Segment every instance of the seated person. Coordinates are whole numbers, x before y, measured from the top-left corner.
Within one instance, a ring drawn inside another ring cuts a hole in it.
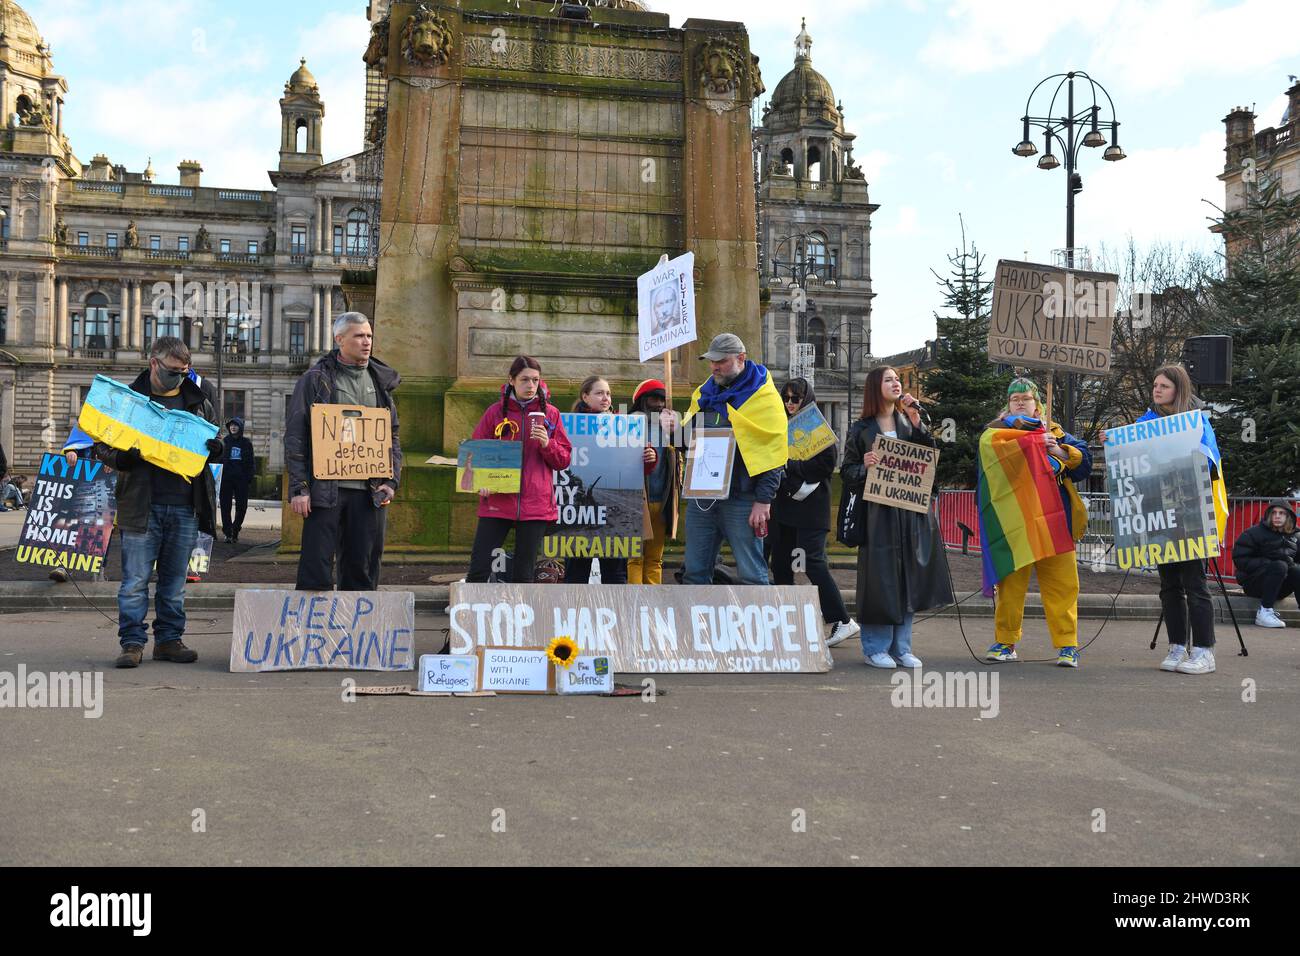
[[[19,475],[11,475],[5,478],[3,485],[0,489],[0,510],[16,510],[25,507],[25,496],[24,492],[25,476]],[[8,506],[12,500],[13,504],[12,509]]]
[[[1257,627],[1281,628],[1286,626],[1275,611],[1276,603],[1289,595],[1300,595],[1300,568],[1297,563],[1300,540],[1295,515],[1286,499],[1273,499],[1259,524],[1252,526],[1240,535],[1232,549],[1232,555],[1238,581],[1246,594],[1260,599],[1261,605],[1255,619]]]

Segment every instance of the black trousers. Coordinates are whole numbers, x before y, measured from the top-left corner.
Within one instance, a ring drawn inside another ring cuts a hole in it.
[[[223,481],[220,496],[222,523],[222,532],[224,537],[237,536],[242,527],[248,504],[248,485],[243,485],[236,487],[233,482],[229,483]],[[234,505],[234,521],[231,520],[232,504]]]
[[[849,615],[843,601],[839,588],[830,571],[825,550],[828,531],[771,523],[768,530],[771,543],[771,564],[774,582],[777,586],[794,584],[794,552],[797,547],[804,552],[804,570],[810,582],[817,587],[824,620],[831,624],[849,620]]]
[[[1251,577],[1248,583],[1243,584],[1243,590],[1250,596],[1259,598],[1263,607],[1273,608],[1277,602],[1291,595],[1296,595],[1300,601],[1300,567],[1281,560],[1268,562],[1265,568]]]
[[[1210,648],[1215,645],[1213,610],[1207,584],[1204,562],[1197,560],[1161,564],[1158,569],[1161,584],[1160,597],[1170,644],[1187,644],[1189,619],[1193,646]]]
[[[628,577],[627,569],[628,563],[627,559],[601,558],[600,562],[601,584],[626,584]],[[564,561],[564,584],[580,584],[589,583],[593,559],[587,558],[571,558]]]
[[[533,583],[537,557],[543,538],[552,523],[547,521],[517,521],[510,519],[479,517],[471,553],[470,566],[466,579],[467,583],[486,583],[493,571],[493,559],[504,544],[510,529],[515,529],[515,544],[511,578],[514,583]]]
[[[333,568],[337,554],[339,590],[348,591],[374,590],[378,589],[386,523],[386,510],[375,506],[369,490],[339,488],[339,505],[331,508],[313,506],[304,523],[296,587],[300,590],[331,590],[333,586]]]

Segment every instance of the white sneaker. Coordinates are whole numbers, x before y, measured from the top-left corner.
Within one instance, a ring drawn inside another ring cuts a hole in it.
[[[1285,628],[1286,624],[1280,618],[1274,609],[1261,606],[1258,610],[1255,619],[1255,625],[1259,627],[1272,628]]]
[[[909,652],[900,656],[898,660],[903,667],[910,668],[919,668],[923,666],[922,661],[914,655]]]
[[[1185,644],[1170,644],[1168,654],[1159,666],[1162,671],[1173,672],[1177,670],[1179,665],[1187,658],[1187,649]]]
[[[1196,647],[1192,649],[1188,658],[1179,664],[1176,668],[1177,672],[1188,674],[1204,674],[1214,672],[1216,667],[1212,649]]]
[[[826,642],[828,647],[834,647],[853,637],[857,636],[860,632],[860,625],[855,621],[851,619],[845,622],[837,622],[833,627],[830,635]]]
[[[897,666],[893,658],[887,653],[882,652],[870,656],[866,659],[866,663],[877,668],[891,669],[895,669]]]

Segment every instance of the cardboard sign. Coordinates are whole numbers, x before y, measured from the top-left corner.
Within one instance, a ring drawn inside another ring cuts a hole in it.
[[[689,252],[679,257],[668,261],[638,277],[637,284],[638,316],[638,340],[640,361],[645,362],[679,346],[695,341],[697,337],[694,292],[694,254]]]
[[[474,655],[422,655],[419,660],[419,670],[418,689],[422,692],[466,693],[478,691],[478,670],[479,658]]]
[[[1097,375],[1108,374],[1111,369],[1111,345],[1118,292],[1118,276],[1110,274],[1061,269],[1050,266],[1000,260],[995,275],[987,351],[990,361],[1016,366],[1055,368]]]
[[[19,563],[65,568],[70,571],[93,573],[101,571],[113,529],[115,516],[114,478],[101,462],[82,457],[71,468],[62,455],[45,453],[33,485],[26,515],[19,537],[15,560]]]
[[[937,449],[877,434],[871,450],[880,457],[879,464],[866,468],[862,499],[889,506],[924,513],[928,513],[939,453]]]
[[[729,495],[736,448],[735,433],[730,429],[701,428],[693,431],[692,444],[687,453],[684,482],[682,493],[684,498],[726,499]]]
[[[641,415],[584,414],[566,413],[560,417],[573,449],[569,468],[553,473],[553,492],[559,517],[554,532],[543,539],[543,551],[546,558],[640,558],[645,497],[643,460],[647,419]]]
[[[127,386],[103,375],[96,375],[79,415],[78,425],[87,435],[118,450],[138,448],[145,461],[190,479],[198,475],[210,457],[205,442],[218,436],[219,427],[183,410],[167,409]]]
[[[577,657],[569,668],[555,667],[556,690],[560,695],[613,694],[613,670],[610,660],[607,656],[591,656],[583,655]]]
[[[796,460],[809,460],[827,448],[836,445],[836,437],[823,415],[814,403],[796,414],[789,419],[788,431],[789,458]]]
[[[371,478],[389,478],[393,477],[392,454],[391,414],[387,408],[324,404],[312,404],[310,416],[313,474],[316,479],[335,480],[363,480]]]
[[[552,666],[543,647],[507,648],[480,646],[473,651],[478,656],[481,690],[501,693],[546,694],[555,692],[555,679]]]
[[[455,487],[458,492],[473,493],[485,490],[495,493],[517,494],[521,486],[523,442],[495,439],[461,441],[458,449],[457,470]]]
[[[413,592],[384,591],[356,592],[312,592],[288,590],[241,589],[236,592],[230,666],[232,673],[291,670],[357,670],[408,671],[413,668],[414,600]]]
[[[614,671],[640,673],[737,673],[826,672],[832,661],[823,638],[824,627],[817,589],[812,586],[665,586],[490,584],[453,583],[450,594],[450,650],[455,654],[471,653],[477,648],[530,648],[543,646],[558,634],[573,637],[583,655],[608,656]],[[484,671],[484,689],[491,689]]]
[[[1106,430],[1104,450],[1107,487],[1111,503],[1114,549],[1119,568],[1123,570],[1218,556],[1221,547],[1215,517],[1209,458],[1201,451],[1202,411],[1196,410]]]

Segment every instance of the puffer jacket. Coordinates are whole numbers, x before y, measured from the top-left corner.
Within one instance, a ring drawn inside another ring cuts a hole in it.
[[[495,493],[479,499],[478,516],[523,521],[555,521],[559,518],[553,488],[553,473],[568,468],[571,458],[571,443],[564,429],[559,409],[548,401],[543,402],[545,394],[544,385],[538,396],[525,403],[520,402],[508,382],[501,390],[502,401],[495,402],[486,409],[471,437],[476,440],[500,438],[504,440],[522,440],[524,444],[520,495]],[[529,411],[544,410],[550,441],[546,448],[527,438],[527,416]],[[517,425],[517,431],[507,428],[499,437],[496,433],[497,426],[506,419]]]
[[[1284,499],[1275,499],[1269,502],[1269,506],[1260,522],[1244,531],[1233,546],[1232,555],[1238,581],[1244,587],[1248,587],[1251,581],[1265,571],[1270,563],[1281,562],[1293,567],[1300,559],[1300,535],[1297,531],[1297,519],[1290,503]],[[1288,516],[1283,531],[1274,530],[1269,523],[1271,515],[1275,510],[1282,510]]]
[[[338,369],[338,349],[319,359],[297,382],[286,412],[284,446],[290,498],[309,493],[312,507],[337,507],[339,499],[338,481],[315,480],[312,474],[312,453],[310,421],[310,409],[313,404],[337,404],[335,380]],[[393,478],[369,478],[368,484],[375,507],[380,506],[384,498],[379,489],[387,485],[395,494],[399,485],[402,461],[397,407],[392,393],[400,383],[400,376],[395,370],[372,356],[367,367],[376,387],[376,396],[381,405],[389,410],[391,421],[392,448],[391,459]]]

